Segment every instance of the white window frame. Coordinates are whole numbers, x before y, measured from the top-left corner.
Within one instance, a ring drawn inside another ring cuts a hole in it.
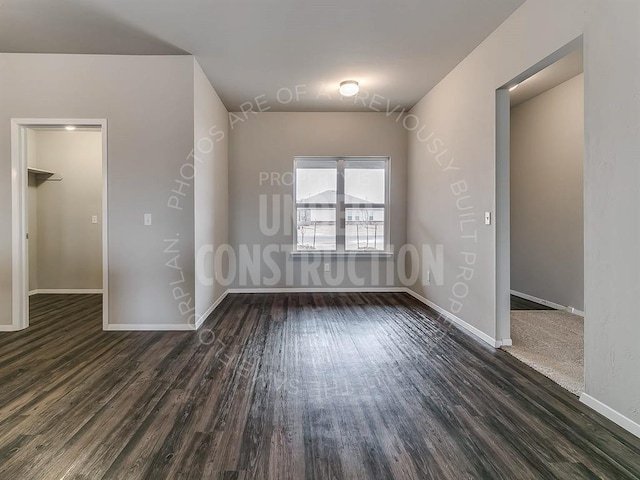
[[[309,254],[370,255],[391,254],[390,235],[390,185],[391,161],[390,157],[298,157],[294,157],[293,186],[294,213],[293,220],[293,253],[300,254]],[[346,249],[346,211],[353,208],[355,209],[378,208],[384,209],[384,249],[362,251]],[[298,249],[298,212],[299,208],[322,209],[336,208],[336,250],[312,250]],[[379,169],[383,166],[385,173],[385,203],[367,203],[361,204],[345,202],[345,167],[364,169],[368,168]],[[336,191],[336,203],[314,204],[297,202],[297,168],[337,168]]]

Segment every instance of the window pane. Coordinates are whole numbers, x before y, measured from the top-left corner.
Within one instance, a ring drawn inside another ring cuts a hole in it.
[[[345,224],[346,228],[345,234],[346,250],[357,251],[385,250],[384,234],[385,230],[384,220],[385,216],[385,209],[380,208],[376,209],[359,209],[346,209],[346,220]]]
[[[385,170],[376,168],[345,168],[345,203],[372,203],[385,204]]]
[[[337,175],[337,168],[296,168],[296,202],[301,203],[336,203]]]
[[[297,250],[336,250],[336,213],[335,209],[311,209],[299,208],[297,211]]]

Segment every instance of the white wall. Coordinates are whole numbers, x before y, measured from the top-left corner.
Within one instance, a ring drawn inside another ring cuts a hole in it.
[[[244,122],[236,121],[230,133],[230,234],[231,244],[237,253],[246,244],[251,252],[254,245],[258,245],[262,252],[267,245],[276,245],[283,252],[271,254],[281,275],[275,283],[266,285],[263,278],[271,278],[271,271],[264,261],[259,262],[261,275],[257,284],[249,276],[244,283],[238,273],[235,277],[234,287],[310,288],[336,287],[334,279],[343,279],[340,271],[346,265],[343,259],[327,259],[331,269],[326,275],[318,259],[291,258],[286,252],[291,250],[293,245],[292,218],[280,218],[278,233],[272,236],[264,235],[260,227],[260,195],[268,199],[269,213],[273,201],[283,207],[286,198],[292,199],[291,173],[295,156],[389,156],[391,160],[391,242],[397,250],[406,242],[406,135],[401,123],[396,121],[396,116],[387,116],[383,113],[275,113],[268,112],[250,116]],[[370,258],[358,258],[353,265],[353,274],[350,279],[345,267],[344,280],[339,282],[339,287],[396,286],[400,284],[394,272],[394,259],[381,260],[373,271]],[[319,274],[319,281],[302,273],[308,266]],[[293,272],[288,282],[286,275],[288,268]],[[392,272],[391,281],[387,282],[387,271]],[[261,173],[269,177],[261,182]],[[375,281],[374,271],[380,280]]]
[[[637,54],[640,28],[640,6],[635,2],[616,0],[571,1],[529,0],[494,32],[412,110],[426,126],[425,133],[435,132],[430,142],[421,142],[413,132],[409,137],[408,241],[415,244],[438,242],[445,244],[447,261],[445,283],[442,287],[415,285],[414,290],[450,310],[457,275],[466,258],[461,253],[469,250],[478,254],[468,292],[458,316],[491,337],[496,338],[495,282],[495,226],[483,226],[481,217],[484,210],[495,210],[496,90],[548,56],[584,33],[585,43],[585,307],[585,347],[586,393],[631,420],[639,423],[640,376],[636,374],[640,361],[638,312],[640,308],[640,254],[637,248],[640,238],[638,181],[640,177],[640,59]],[[477,230],[477,241],[461,238],[458,208],[450,184],[466,179],[476,221],[464,228]],[[443,172],[430,148],[445,162],[453,158],[460,169]]]
[[[55,173],[62,181],[41,181],[36,188],[37,244],[29,242],[30,258],[33,249],[37,251],[37,289],[102,289],[102,133],[98,131],[39,130],[34,132],[36,145],[35,166]],[[98,223],[94,224],[90,220],[93,215],[98,216]]]
[[[415,291],[455,314],[490,337],[497,338],[495,319],[495,238],[493,226],[485,226],[483,221],[484,211],[494,211],[495,183],[496,89],[580,35],[583,29],[583,21],[578,2],[557,2],[540,0],[527,2],[477,48],[412,110],[425,127],[421,134],[409,131],[408,241],[416,245],[439,243],[444,245],[446,261],[444,286],[415,284]]]
[[[109,311],[111,324],[185,326],[192,314],[194,287],[194,245],[193,188],[184,190],[187,199],[181,212],[167,208],[167,200],[180,177],[180,167],[188,162],[193,143],[193,58],[189,56],[137,56],[0,54],[0,210],[0,225],[11,225],[11,189],[10,118],[106,118],[108,122],[109,244]],[[0,230],[0,325],[11,325],[11,228]],[[182,311],[172,292],[177,285],[189,295],[190,301]],[[174,239],[179,232],[180,241],[172,248],[180,253],[165,253],[167,239]],[[154,223],[150,228],[143,225],[143,213],[153,213]]]
[[[513,108],[511,114],[511,289],[564,306],[571,306],[582,311],[584,307],[584,241],[583,188],[584,124],[584,75],[579,75]]]
[[[640,364],[640,294],[640,213],[640,56],[637,49],[640,44],[640,3],[633,1],[602,2],[598,3],[586,26],[585,43],[585,133],[586,137],[585,162],[585,378],[587,394],[640,424],[640,376],[637,369]],[[640,436],[640,426],[636,425],[636,434]]]
[[[196,318],[202,318],[227,290],[218,280],[223,272],[222,265],[214,265],[212,252],[221,245],[228,243],[228,213],[229,209],[228,180],[228,166],[229,118],[227,110],[212,87],[198,63],[194,59],[194,133],[195,185],[195,246],[197,262],[196,267],[195,294]],[[214,268],[219,269],[216,275]]]

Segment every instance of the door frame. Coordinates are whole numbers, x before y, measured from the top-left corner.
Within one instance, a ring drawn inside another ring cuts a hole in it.
[[[108,160],[107,151],[107,119],[51,118],[11,118],[11,175],[12,197],[12,330],[23,330],[29,326],[28,282],[29,278],[27,234],[28,225],[27,218],[28,167],[27,158],[26,128],[48,126],[48,127],[72,125],[79,127],[100,127],[102,136],[102,253],[103,283],[102,287],[103,303],[103,330],[108,326],[108,201],[107,194],[108,190],[107,171]]]

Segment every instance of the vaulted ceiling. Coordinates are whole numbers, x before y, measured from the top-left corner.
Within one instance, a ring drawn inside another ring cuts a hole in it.
[[[244,102],[263,103],[275,111],[346,111],[371,110],[371,99],[375,108],[411,107],[524,2],[523,0],[284,0],[0,0],[0,52],[127,54],[194,54],[229,110],[238,110]],[[362,91],[357,99],[342,99],[337,91],[339,82],[346,79],[359,80]]]

